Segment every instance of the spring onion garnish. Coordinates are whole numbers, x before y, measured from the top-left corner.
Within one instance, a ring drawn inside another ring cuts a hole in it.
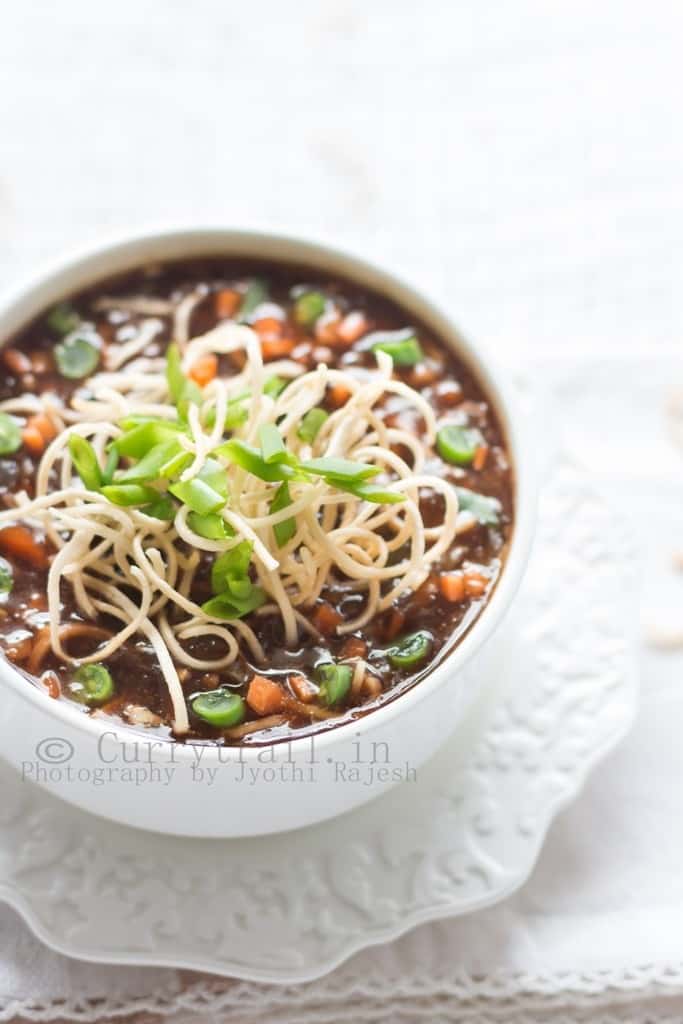
[[[305,414],[297,431],[297,435],[299,439],[310,444],[314,442],[323,425],[330,416],[323,408],[316,407],[311,409]]]
[[[366,480],[380,473],[380,467],[373,465],[367,465],[342,458],[334,457],[323,457],[310,460],[301,464],[306,472],[321,476],[329,480],[346,483],[356,484]]]
[[[195,533],[204,538],[214,540],[226,540],[235,536],[235,532],[225,521],[220,515],[213,513],[202,515],[191,511],[188,515],[187,519],[189,527]]]
[[[294,302],[293,310],[294,318],[299,325],[305,328],[312,328],[325,309],[326,303],[326,297],[320,292],[311,290],[299,295]]]
[[[170,344],[167,351],[166,376],[171,399],[176,406],[181,417],[185,417],[189,405],[201,403],[202,391],[196,383],[185,376],[182,370],[180,352],[177,344]]]
[[[11,564],[4,558],[0,557],[0,597],[5,598],[11,593],[13,586],[13,572]]]
[[[143,483],[152,482],[162,478],[170,479],[192,460],[192,455],[183,449],[176,437],[169,437],[168,439],[152,447],[130,468],[118,474],[116,482],[134,482]]]
[[[261,457],[266,464],[282,463],[288,461],[288,454],[280,434],[276,426],[270,423],[266,423],[261,426],[259,432],[259,436],[261,448]]]
[[[495,526],[499,524],[502,507],[500,502],[496,498],[480,494],[459,486],[455,488],[458,499],[460,511],[469,512],[481,525],[490,526]]]
[[[249,568],[253,547],[252,542],[244,541],[217,557],[212,566],[211,583],[215,596],[201,606],[207,616],[220,619],[231,619],[240,618],[264,604],[266,600],[266,595],[262,588],[253,584],[249,575]]]
[[[292,517],[273,524],[273,530],[278,547],[283,547],[296,534],[296,522],[295,518]],[[271,514],[279,512],[288,507],[292,502],[288,484],[286,481],[281,483],[269,507],[269,511]]]
[[[332,662],[325,662],[317,665],[315,669],[315,677],[320,687],[318,696],[321,702],[330,707],[341,703],[345,698],[350,688],[353,676],[353,667],[346,664],[336,664]]]
[[[0,455],[4,455],[11,454],[19,449],[22,443],[21,433],[16,420],[4,412],[0,412]]]
[[[242,697],[224,688],[214,690],[201,693],[192,698],[191,705],[194,714],[209,725],[219,728],[227,728],[241,724],[244,720],[246,713],[246,704]]]
[[[101,492],[105,498],[113,504],[128,507],[153,504],[159,499],[159,492],[148,486],[133,483],[129,484],[116,484],[106,485],[101,488]]]
[[[72,305],[67,302],[63,302],[54,307],[48,314],[46,318],[47,326],[58,335],[64,336],[77,329],[80,323],[80,317]]]
[[[72,435],[69,440],[69,450],[74,466],[85,486],[89,490],[95,491],[99,490],[103,482],[101,469],[94,449],[91,443],[81,436]]]
[[[140,459],[144,456],[154,447],[177,436],[179,429],[178,424],[172,421],[154,420],[138,424],[134,424],[120,437],[115,441],[114,446],[120,456],[129,458]]]
[[[92,374],[98,365],[100,359],[99,340],[93,329],[84,325],[68,335],[54,347],[54,354],[58,369],[62,376],[69,379],[82,379]]]
[[[267,463],[259,450],[239,439],[234,438],[215,449],[214,454],[221,456],[255,476],[267,482],[275,482],[293,478],[297,474],[287,463]]]
[[[140,511],[153,518],[165,521],[173,521],[177,510],[171,499],[167,497],[159,497],[159,499],[147,505],[141,507]]]
[[[248,322],[256,309],[260,305],[268,299],[268,291],[266,283],[262,279],[254,278],[249,281],[241,304],[239,309],[237,318],[240,323]]]
[[[453,424],[447,424],[438,431],[436,442],[437,451],[444,460],[450,463],[463,466],[471,464],[479,447],[484,443],[484,439],[480,431],[476,428],[470,428]]]
[[[375,332],[367,336],[366,343],[374,352],[385,352],[391,357],[395,365],[402,367],[411,367],[423,360],[424,354],[417,337],[411,327],[396,331],[385,331]]]
[[[114,682],[108,669],[102,664],[94,663],[84,665],[78,668],[74,675],[74,680],[70,688],[72,696],[76,699],[91,706],[97,706],[107,703],[114,695]]]
[[[399,668],[412,668],[424,660],[430,652],[433,642],[431,634],[424,629],[402,638],[385,652],[387,658],[392,667]]]
[[[285,390],[288,382],[279,376],[271,376],[265,382],[263,388],[263,393],[274,399],[278,398],[281,393]]]

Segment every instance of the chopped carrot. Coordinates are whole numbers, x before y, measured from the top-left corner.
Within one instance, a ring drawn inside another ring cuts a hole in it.
[[[382,632],[384,640],[392,640],[400,633],[404,626],[406,617],[403,611],[397,608],[392,608],[387,614],[384,620]]]
[[[25,444],[33,454],[38,454],[42,453],[49,443],[57,434],[57,430],[51,419],[44,412],[30,416],[22,433],[22,439]]]
[[[220,319],[230,319],[235,315],[242,301],[242,297],[239,292],[231,289],[222,289],[215,294],[214,300],[214,304],[216,316]]]
[[[201,387],[205,386],[215,378],[218,370],[218,361],[217,357],[214,353],[208,352],[201,356],[194,362],[189,371],[189,377]]]
[[[279,318],[271,316],[261,318],[254,322],[253,327],[261,340],[271,340],[282,337],[284,326],[283,322]]]
[[[466,593],[466,587],[463,575],[459,572],[441,574],[439,581],[439,588],[444,598],[450,602],[456,603],[465,599]]]
[[[489,450],[488,445],[480,445],[476,449],[472,464],[474,471],[481,471],[484,467],[488,458]]]
[[[296,343],[294,339],[281,337],[273,337],[261,339],[261,350],[264,361],[268,361],[289,356],[295,347]]]
[[[323,344],[334,345],[338,340],[338,330],[341,320],[339,314],[335,309],[319,317],[316,323],[314,332],[317,340]]]
[[[246,697],[246,701],[252,710],[259,716],[271,715],[281,710],[285,702],[285,694],[279,685],[267,677],[255,675],[250,682]]]
[[[313,624],[320,633],[325,636],[331,636],[335,634],[337,628],[344,620],[340,612],[327,602],[321,602],[315,609],[312,616],[312,620]]]
[[[0,532],[0,552],[6,555],[15,557],[39,569],[46,569],[49,564],[49,553],[47,545],[36,540],[32,532],[26,527],[22,525],[16,525],[3,528]]]
[[[331,387],[328,392],[326,397],[329,404],[335,409],[340,408],[345,405],[351,396],[350,390],[342,384],[338,384]]]
[[[22,375],[32,370],[32,364],[30,358],[24,353],[17,349],[10,348],[3,350],[3,360],[10,371],[17,375]]]
[[[314,700],[317,695],[318,689],[308,678],[300,674],[289,676],[289,685],[296,698],[301,702],[305,704]]]
[[[490,582],[489,578],[478,570],[469,568],[464,571],[464,578],[465,590],[468,597],[481,597],[485,592]]]
[[[340,340],[346,344],[351,345],[367,332],[368,324],[363,313],[358,311],[354,311],[347,314],[343,319],[337,330],[337,335]]]
[[[22,440],[26,448],[34,455],[39,455],[43,453],[46,447],[44,437],[36,427],[27,424],[22,433]]]
[[[358,637],[349,636],[345,641],[340,651],[339,656],[341,660],[356,658],[365,658],[368,648],[366,641]]]

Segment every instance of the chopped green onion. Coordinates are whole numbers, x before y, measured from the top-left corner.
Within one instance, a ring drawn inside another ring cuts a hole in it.
[[[242,724],[246,714],[246,704],[242,697],[223,688],[211,691],[206,691],[194,697],[191,702],[191,707],[194,714],[208,724],[218,728],[226,728]]]
[[[297,431],[297,435],[299,439],[312,445],[325,422],[328,418],[328,413],[322,408],[317,407],[311,409],[305,414]]]
[[[115,445],[112,445],[109,450],[107,456],[104,469],[102,471],[102,484],[111,484],[113,481],[114,475],[119,463],[119,453]]]
[[[302,463],[302,468],[307,472],[322,476],[333,482],[352,483],[364,481],[378,474],[381,470],[377,466],[354,462],[343,458],[333,457],[322,457]]]
[[[407,328],[397,331],[375,332],[367,337],[366,341],[373,352],[381,351],[387,353],[392,359],[395,365],[406,367],[414,366],[425,357],[419,342],[412,328]]]
[[[240,598],[233,594],[223,593],[208,600],[201,606],[204,613],[211,618],[228,620],[240,618],[265,604],[267,597],[261,587],[252,585],[247,598]]]
[[[275,400],[282,392],[287,387],[288,381],[278,376],[271,376],[264,382],[263,389],[263,393]]]
[[[180,448],[171,458],[160,467],[159,473],[159,477],[163,479],[170,480],[180,475],[187,466],[193,461],[193,454],[184,449]]]
[[[116,484],[106,485],[101,488],[101,492],[105,498],[114,504],[121,506],[133,506],[154,504],[159,498],[159,492],[153,488],[140,484],[132,483],[128,484]]]
[[[370,483],[360,483],[358,484],[350,484],[340,488],[363,500],[379,504],[393,504],[402,502],[406,500],[406,495],[399,492],[384,490],[380,486]]]
[[[267,482],[277,482],[296,477],[296,472],[292,467],[284,463],[267,464],[262,457],[260,451],[238,438],[233,438],[214,450],[214,454],[220,455],[255,476]]]
[[[234,530],[220,515],[213,513],[206,515],[201,515],[195,512],[189,512],[187,519],[188,525],[193,532],[207,539],[218,540],[229,539],[235,535]]]
[[[161,496],[159,500],[148,505],[141,507],[140,511],[153,518],[165,521],[172,521],[175,517],[176,511],[176,507],[170,498],[166,496]]]
[[[242,541],[234,547],[218,556],[213,563],[211,575],[212,588],[215,594],[219,594],[230,591],[232,582],[236,579],[247,577],[253,549],[253,543],[248,541]]]
[[[115,441],[114,445],[120,456],[129,458],[140,459],[156,446],[177,436],[178,429],[177,425],[163,420],[147,422],[134,426]]]
[[[477,450],[484,442],[484,438],[479,430],[475,428],[469,428],[453,424],[447,424],[438,431],[436,442],[436,447],[439,454],[445,461],[458,465],[469,465],[473,460]]]
[[[469,511],[481,525],[490,526],[499,525],[502,508],[500,501],[494,497],[486,496],[462,487],[456,486],[455,488],[458,499],[460,511]]]
[[[307,328],[311,328],[324,311],[326,304],[326,298],[321,292],[315,291],[307,291],[297,297],[294,303],[293,312],[295,321],[301,326]]]
[[[320,686],[318,697],[323,703],[329,707],[340,704],[349,692],[353,676],[353,667],[345,664],[336,664],[332,662],[326,662],[317,665],[315,669],[315,676]]]
[[[276,541],[279,547],[283,547],[296,534],[296,521],[294,516],[272,525]],[[283,482],[278,488],[269,508],[271,514],[288,507],[292,502],[287,482]]]
[[[15,419],[4,412],[0,412],[0,455],[4,455],[11,454],[16,451],[21,447],[22,441],[21,432]]]
[[[261,425],[259,432],[262,459],[268,464],[281,463],[288,460],[288,454],[281,436],[276,426],[270,423],[266,423]]]
[[[105,704],[111,699],[114,693],[114,682],[108,669],[102,664],[95,663],[80,666],[74,674],[74,683],[71,687],[72,696],[83,703],[94,706]]]
[[[94,344],[92,339],[96,337],[95,332],[85,327],[81,330],[77,330],[68,335],[54,347],[54,354],[58,369],[62,376],[68,379],[81,379],[90,375],[97,368],[100,358],[100,351],[98,345]]]
[[[6,597],[11,593],[13,586],[13,570],[11,564],[4,558],[0,557],[0,596]]]
[[[125,431],[131,431],[135,428],[149,424],[153,424],[158,425],[168,431],[182,432],[186,432],[187,428],[186,425],[181,423],[177,420],[172,420],[164,418],[131,414],[118,421],[118,426]]]
[[[179,454],[186,456],[190,453],[184,452],[176,438],[172,437],[153,447],[132,467],[119,474],[117,478],[117,483],[145,483],[168,477],[160,471],[166,464],[175,460]]]
[[[168,491],[195,512],[203,516],[216,512],[225,506],[226,498],[198,476],[186,481],[180,481],[170,486]]]
[[[253,278],[248,282],[246,291],[242,300],[237,317],[238,322],[244,322],[250,319],[257,307],[267,300],[268,296],[268,290],[265,281],[259,278]]]
[[[245,396],[229,400],[223,427],[224,431],[229,430],[233,430],[245,423],[249,415],[248,409],[244,407],[241,403],[251,396],[248,392]]]
[[[103,484],[102,473],[96,453],[91,443],[83,437],[74,434],[69,438],[68,448],[74,465],[87,490],[98,491]]]
[[[59,335],[64,336],[72,332],[79,326],[81,319],[79,315],[71,304],[67,302],[62,302],[53,308],[48,314],[46,318],[46,322],[49,328]]]
[[[403,638],[384,652],[393,668],[410,668],[422,662],[428,655],[432,647],[433,637],[428,631],[421,630]]]

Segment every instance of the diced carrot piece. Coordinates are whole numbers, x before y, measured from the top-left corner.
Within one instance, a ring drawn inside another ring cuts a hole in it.
[[[455,603],[464,600],[466,596],[466,589],[464,577],[459,571],[452,573],[445,573],[440,576],[439,583],[439,588],[444,598],[449,601]]]
[[[51,419],[44,413],[33,415],[28,422],[35,426],[40,431],[47,444],[57,436],[58,431]]]
[[[331,310],[329,313],[325,313],[319,317],[316,323],[314,332],[317,340],[323,344],[334,345],[338,340],[338,328],[341,322],[341,318],[336,310]]]
[[[366,641],[361,638],[350,636],[345,641],[340,651],[339,656],[341,660],[356,658],[365,658],[368,648]]]
[[[284,327],[283,321],[276,317],[270,316],[265,316],[254,322],[253,328],[262,340],[270,340],[278,338],[282,336]]]
[[[322,635],[327,636],[333,636],[336,632],[337,626],[341,624],[344,620],[340,612],[327,602],[323,602],[316,607],[312,617],[313,624]]]
[[[466,595],[469,597],[480,597],[485,593],[490,581],[487,576],[475,569],[466,569],[464,573],[464,580]]]
[[[32,370],[32,364],[30,358],[24,353],[17,349],[9,348],[3,351],[2,356],[3,360],[10,371],[17,375],[22,375]]]
[[[246,697],[246,701],[252,710],[261,717],[273,714],[281,710],[285,703],[285,694],[279,685],[267,677],[255,675],[250,682]]]
[[[6,555],[13,556],[39,569],[46,569],[49,564],[49,553],[47,545],[36,540],[33,534],[26,526],[16,525],[0,529],[0,552]]]
[[[34,455],[39,455],[43,453],[46,446],[45,439],[37,427],[27,424],[22,431],[22,440],[26,448]]]
[[[220,319],[228,319],[233,317],[239,308],[242,298],[239,292],[231,289],[222,289],[215,294],[214,301],[214,305],[216,316]]]
[[[476,449],[472,464],[474,471],[481,471],[484,467],[488,458],[489,450],[488,445],[480,445]]]
[[[337,330],[337,335],[340,340],[348,345],[352,344],[365,334],[368,328],[368,324],[363,312],[355,311],[347,314],[341,322]]]
[[[326,397],[329,404],[334,408],[340,408],[345,405],[351,396],[350,390],[342,384],[336,384],[329,389]]]
[[[384,622],[382,631],[385,640],[392,640],[400,633],[404,626],[406,618],[404,612],[397,608],[393,608],[388,612]]]
[[[208,352],[201,356],[194,362],[189,371],[189,377],[201,387],[205,386],[215,378],[218,370],[218,358],[214,353]]]
[[[314,700],[317,695],[318,690],[314,683],[304,676],[299,674],[289,676],[289,685],[297,699],[301,702],[305,704]]]
[[[294,339],[281,337],[274,337],[261,340],[261,350],[264,361],[268,361],[289,356],[295,347],[296,343]]]

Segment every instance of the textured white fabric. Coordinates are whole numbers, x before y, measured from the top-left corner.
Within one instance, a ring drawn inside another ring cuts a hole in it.
[[[10,284],[62,250],[141,223],[218,222],[289,230],[330,240],[387,263],[440,297],[470,334],[487,341],[500,358],[533,374],[537,364],[560,359],[560,367],[540,373],[561,379],[566,439],[634,515],[646,564],[645,614],[666,617],[683,604],[683,582],[669,574],[669,550],[683,545],[680,523],[683,470],[666,444],[659,403],[666,388],[683,377],[681,338],[683,323],[683,135],[680,124],[682,6],[676,2],[516,2],[365,0],[252,0],[248,5],[225,0],[118,0],[116,4],[35,2],[0,6],[0,284]],[[580,801],[557,821],[529,885],[503,905],[467,919],[422,928],[394,945],[359,955],[324,981],[291,990],[191,979],[174,972],[86,966],[47,953],[8,910],[0,907],[0,1018],[95,1017],[138,1010],[181,1013],[182,1019],[313,1021],[369,1020],[662,1021],[683,1019],[683,1004],[665,994],[683,990],[683,831],[679,782],[683,774],[683,658],[643,651],[643,711],[633,734],[590,780]],[[619,373],[618,383],[594,361],[603,354]]]

